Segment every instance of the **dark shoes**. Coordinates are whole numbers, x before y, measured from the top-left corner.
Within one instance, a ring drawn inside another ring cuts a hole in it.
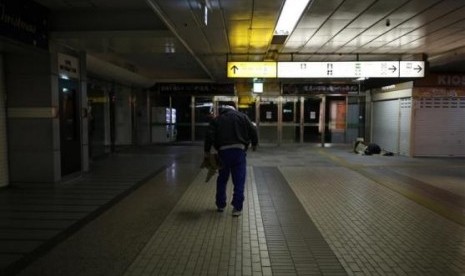
[[[238,210],[234,208],[232,212],[232,216],[235,217],[237,217],[241,215],[242,214],[242,210]],[[223,210],[226,208],[219,208],[218,206],[217,211],[217,212],[221,213],[225,211]]]

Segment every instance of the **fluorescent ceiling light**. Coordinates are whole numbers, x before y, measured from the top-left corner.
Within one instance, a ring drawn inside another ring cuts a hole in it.
[[[278,21],[277,25],[275,29],[275,35],[290,35],[301,16],[303,12],[306,8],[310,0],[286,0],[280,15]]]
[[[204,23],[206,27],[208,24],[208,6],[206,5],[204,5],[204,10],[203,8],[204,16]]]

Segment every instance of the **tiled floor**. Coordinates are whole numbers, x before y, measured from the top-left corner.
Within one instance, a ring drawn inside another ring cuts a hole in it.
[[[242,217],[232,217],[230,207],[223,213],[217,213],[214,204],[215,180],[205,183],[206,170],[199,170],[202,147],[197,145],[178,147],[150,147],[125,150],[108,159],[94,162],[92,172],[81,180],[63,187],[51,189],[25,187],[1,191],[0,258],[5,274],[18,273],[22,275],[465,275],[465,158],[416,158],[356,155],[347,147],[320,148],[313,146],[261,146],[257,152],[249,152],[246,200]]]

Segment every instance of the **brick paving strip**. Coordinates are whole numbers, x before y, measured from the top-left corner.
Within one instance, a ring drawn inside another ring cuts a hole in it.
[[[465,228],[443,217],[353,170],[342,167],[317,166],[310,169],[304,168],[282,166],[280,170],[309,215],[350,275],[371,275],[375,274],[404,275],[465,275]]]
[[[268,248],[270,256],[273,275],[347,275],[343,267],[330,248],[317,228],[306,213],[305,210],[281,173],[276,167],[254,167],[255,178],[258,194]]]
[[[204,182],[206,171],[202,171],[192,183],[181,199],[129,268],[125,275],[266,275],[272,275],[271,271],[269,254],[265,237],[256,188],[253,181],[253,172],[249,169],[247,182],[246,199],[242,216],[238,217],[231,217],[232,207],[228,206],[223,213],[217,213],[214,202],[215,192],[215,176],[208,183]],[[228,187],[228,201],[231,197],[232,186],[229,182]]]

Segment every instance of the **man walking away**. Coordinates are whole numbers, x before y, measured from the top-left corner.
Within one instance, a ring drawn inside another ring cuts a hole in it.
[[[246,114],[238,111],[231,105],[227,105],[220,107],[218,116],[211,121],[205,140],[204,147],[205,157],[209,156],[212,146],[217,150],[220,163],[219,173],[217,178],[216,203],[218,212],[223,212],[227,202],[226,188],[229,177],[231,175],[234,188],[232,201],[233,211],[232,216],[240,216],[243,208],[245,182],[246,178],[246,152],[250,144],[252,145],[252,150],[255,151],[258,144],[257,130]]]

